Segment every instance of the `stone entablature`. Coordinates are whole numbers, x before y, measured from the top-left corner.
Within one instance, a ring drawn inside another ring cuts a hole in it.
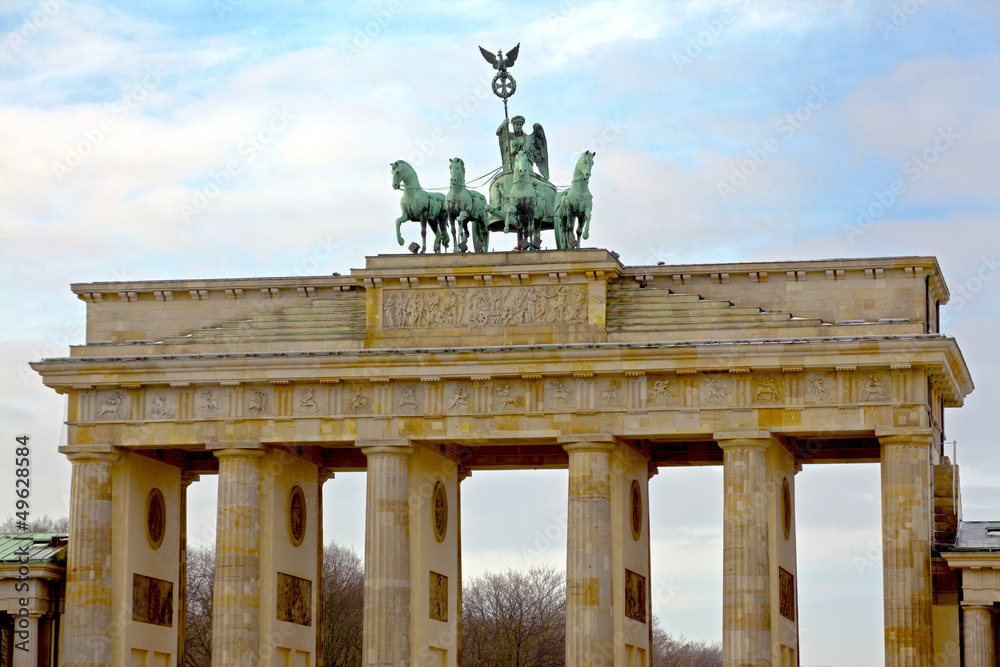
[[[218,351],[219,343],[240,344],[246,350],[316,350],[422,346],[430,333],[438,345],[458,346],[659,340],[687,340],[936,333],[938,308],[949,296],[935,259],[922,257],[845,260],[624,267],[604,249],[452,256],[446,264],[435,256],[381,256],[368,258],[367,268],[353,270],[350,276],[73,284],[73,292],[88,303],[87,345],[72,348],[72,357],[120,356],[125,345],[130,355],[163,354],[166,347],[182,347],[185,353]],[[651,331],[608,326],[609,311],[627,299],[630,286],[695,302],[694,317],[678,317],[679,332],[653,325]],[[707,316],[701,305],[710,303],[733,306],[712,311],[726,317]],[[761,317],[747,316],[750,308]]]

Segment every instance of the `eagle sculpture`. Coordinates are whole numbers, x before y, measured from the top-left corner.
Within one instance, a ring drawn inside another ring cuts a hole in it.
[[[506,56],[503,55],[501,50],[495,55],[483,48],[479,47],[483,56],[494,68],[500,72],[504,72],[507,68],[512,66],[517,59],[519,47],[519,43],[514,48],[507,52]]]

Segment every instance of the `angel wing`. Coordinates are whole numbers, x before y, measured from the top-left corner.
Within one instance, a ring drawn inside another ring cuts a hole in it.
[[[544,179],[549,180],[547,141],[543,128],[540,124],[536,123],[533,126],[533,132],[527,139],[525,148],[527,156],[536,167]]]

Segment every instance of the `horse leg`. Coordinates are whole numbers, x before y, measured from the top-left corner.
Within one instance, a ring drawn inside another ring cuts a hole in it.
[[[589,229],[591,217],[592,208],[589,204],[584,211],[584,221],[582,239],[589,239]]]
[[[426,251],[426,242],[427,222],[426,218],[422,218],[420,222],[421,222],[421,236],[422,242],[420,252],[423,255]]]
[[[400,228],[403,222],[407,221],[407,216],[405,213],[397,219],[395,223],[396,227],[397,239],[399,245],[403,245],[405,242],[401,234]]]

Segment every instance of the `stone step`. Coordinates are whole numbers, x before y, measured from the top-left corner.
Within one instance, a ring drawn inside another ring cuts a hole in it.
[[[636,314],[634,313],[610,316],[606,319],[610,323],[656,323],[673,324],[696,323],[709,321],[723,323],[734,321],[765,321],[770,322],[791,320],[792,316],[788,313],[782,312],[766,312],[754,311],[747,313],[720,309],[702,314],[695,313],[689,314],[669,314],[657,316]]]
[[[203,335],[181,336],[164,337],[163,344],[240,343],[288,341],[321,341],[354,340],[364,339],[365,333],[356,331],[319,333],[315,332],[285,331],[272,333],[267,333],[251,330],[241,333],[231,330],[206,332],[202,329]]]
[[[700,302],[688,302],[681,304],[664,304],[654,303],[642,304],[626,307],[609,305],[607,314],[609,318],[618,315],[625,315],[646,316],[655,314],[687,316],[699,313],[711,313],[754,314],[764,312],[757,306],[733,306],[726,302],[702,301]]]
[[[607,324],[607,331],[615,333],[648,331],[652,332],[663,331],[694,331],[739,329],[783,328],[805,327],[814,328],[822,325],[822,321],[818,319],[805,319],[771,320],[750,319],[742,320],[733,317],[732,319],[687,323],[668,322],[658,323]]]

